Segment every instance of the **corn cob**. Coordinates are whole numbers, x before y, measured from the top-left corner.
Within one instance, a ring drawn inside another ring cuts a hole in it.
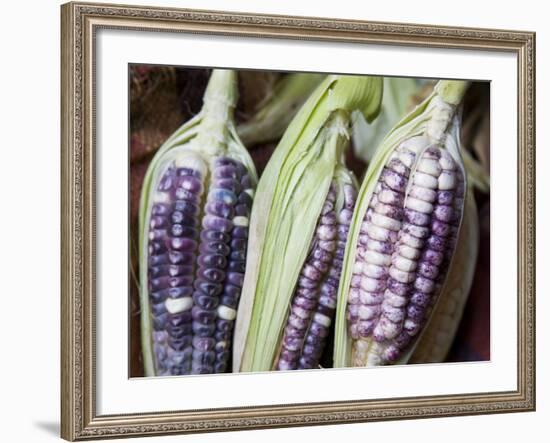
[[[438,301],[434,308],[433,313],[422,335],[419,339],[410,360],[411,363],[436,363],[443,362],[446,357],[454,339],[471,287],[476,267],[476,260],[479,243],[479,224],[476,204],[472,192],[468,191],[465,205],[463,221],[458,240],[458,248],[451,264],[451,268]]]
[[[308,256],[303,266],[292,298],[289,316],[286,322],[278,360],[276,366],[277,370],[313,369],[317,367],[325,345],[326,338],[329,334],[336,306],[336,299],[344,251],[356,195],[356,182],[352,174],[339,164],[335,176],[331,184],[318,221]],[[337,202],[338,194],[343,195]]]
[[[459,121],[456,110],[468,83],[462,82],[440,82],[431,96],[393,129],[384,140],[374,158],[360,190],[352,221],[344,263],[338,301],[334,363],[335,367],[377,365],[407,361],[418,337],[430,315],[444,282],[454,253],[464,205],[465,183],[464,169],[459,150]]]
[[[349,144],[350,128],[350,111],[360,108],[369,120],[375,117],[380,105],[382,83],[380,78],[341,76],[328,76],[318,87],[293,120],[271,158],[260,180],[251,216],[250,240],[244,286],[238,313],[233,356],[233,371],[264,371],[274,369],[316,368],[332,321],[344,247],[355,198],[354,178],[343,163],[344,152]]]
[[[143,358],[146,376],[215,373],[226,371],[229,363],[231,340],[238,301],[242,287],[248,234],[248,220],[257,177],[251,158],[238,139],[233,121],[233,111],[237,98],[235,72],[228,70],[214,70],[205,93],[202,111],[173,134],[160,149],[150,164],[143,186],[140,207],[140,292]]]

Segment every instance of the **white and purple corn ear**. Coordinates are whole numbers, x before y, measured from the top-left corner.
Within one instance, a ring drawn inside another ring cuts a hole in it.
[[[445,360],[456,334],[472,284],[475,272],[479,243],[479,223],[476,203],[472,192],[468,192],[465,204],[463,219],[458,240],[459,247],[451,261],[449,272],[431,316],[410,358],[410,363],[439,363]],[[473,186],[472,181],[469,186]]]
[[[353,218],[340,289],[334,361],[336,367],[380,365],[406,361],[431,314],[446,279],[457,245],[457,239],[462,219],[466,186],[464,169],[459,150],[457,105],[466,87],[466,82],[440,82],[432,95],[388,135],[377,152],[360,190]]]
[[[142,320],[142,346],[146,376],[219,373],[226,372],[230,363],[231,345],[238,302],[242,288],[245,266],[249,219],[257,179],[254,167],[246,150],[240,143],[233,126],[232,111],[236,101],[236,74],[232,71],[214,70],[205,94],[203,111],[177,131],[161,148],[151,163],[144,182],[140,210],[140,293]]]
[[[314,369],[318,367],[334,317],[343,258],[348,233],[356,197],[357,188],[354,179],[350,177],[343,183],[337,179],[332,182],[318,221],[308,256],[302,268],[291,302],[290,313],[287,320],[281,345],[281,349],[276,366],[277,370]],[[343,196],[340,203],[337,198],[338,190]]]
[[[344,154],[349,145],[351,111],[360,109],[370,121],[378,113],[381,97],[382,82],[380,78],[360,76],[336,76],[330,75],[320,84],[293,119],[274,152],[259,182],[251,217],[250,238],[244,285],[238,312],[233,351],[233,372],[268,371],[274,369],[292,369],[316,367],[332,322],[341,265],[342,248],[347,234],[344,224],[338,221],[350,215],[353,198],[354,179],[344,166]],[[346,205],[348,213],[342,213]]]

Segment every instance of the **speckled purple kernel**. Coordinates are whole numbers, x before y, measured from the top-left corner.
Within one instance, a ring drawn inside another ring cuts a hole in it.
[[[431,296],[422,292],[414,292],[410,300],[411,304],[413,304],[421,308],[424,308],[428,306],[431,300]]]
[[[415,280],[414,285],[415,289],[416,289],[421,292],[429,294],[433,292],[434,288],[434,282],[431,280],[420,276]]]
[[[426,262],[420,262],[418,266],[418,273],[422,276],[433,280],[438,276],[439,272],[439,268],[436,266]]]
[[[425,313],[425,309],[421,308],[421,307],[414,304],[410,304],[407,308],[407,318],[408,318],[418,323],[422,321],[424,317]]]
[[[426,243],[428,248],[432,249],[432,250],[441,252],[445,251],[446,246],[446,242],[445,238],[435,235],[431,235],[428,239]]]
[[[404,211],[404,216],[406,221],[415,225],[420,226],[428,226],[431,221],[431,216],[427,214],[422,213],[406,208]]]

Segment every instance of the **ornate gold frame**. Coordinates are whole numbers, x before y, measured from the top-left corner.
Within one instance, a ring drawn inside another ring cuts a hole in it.
[[[69,440],[278,427],[359,422],[408,418],[451,416],[535,410],[535,33],[510,31],[298,17],[81,3],[70,3],[62,6],[62,129],[62,231],[61,436]],[[95,409],[94,329],[95,265],[94,73],[94,34],[97,28],[110,28],[278,38],[420,46],[435,48],[462,48],[513,52],[518,58],[518,311],[518,389],[506,392],[305,404],[98,416]]]

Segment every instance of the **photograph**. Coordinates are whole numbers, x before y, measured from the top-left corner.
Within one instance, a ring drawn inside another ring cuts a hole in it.
[[[359,367],[491,361],[490,308],[490,126],[491,83],[486,81],[237,69],[138,64],[128,64],[129,133],[128,160],[129,179],[128,254],[129,377],[173,376],[270,371],[319,370]]]

